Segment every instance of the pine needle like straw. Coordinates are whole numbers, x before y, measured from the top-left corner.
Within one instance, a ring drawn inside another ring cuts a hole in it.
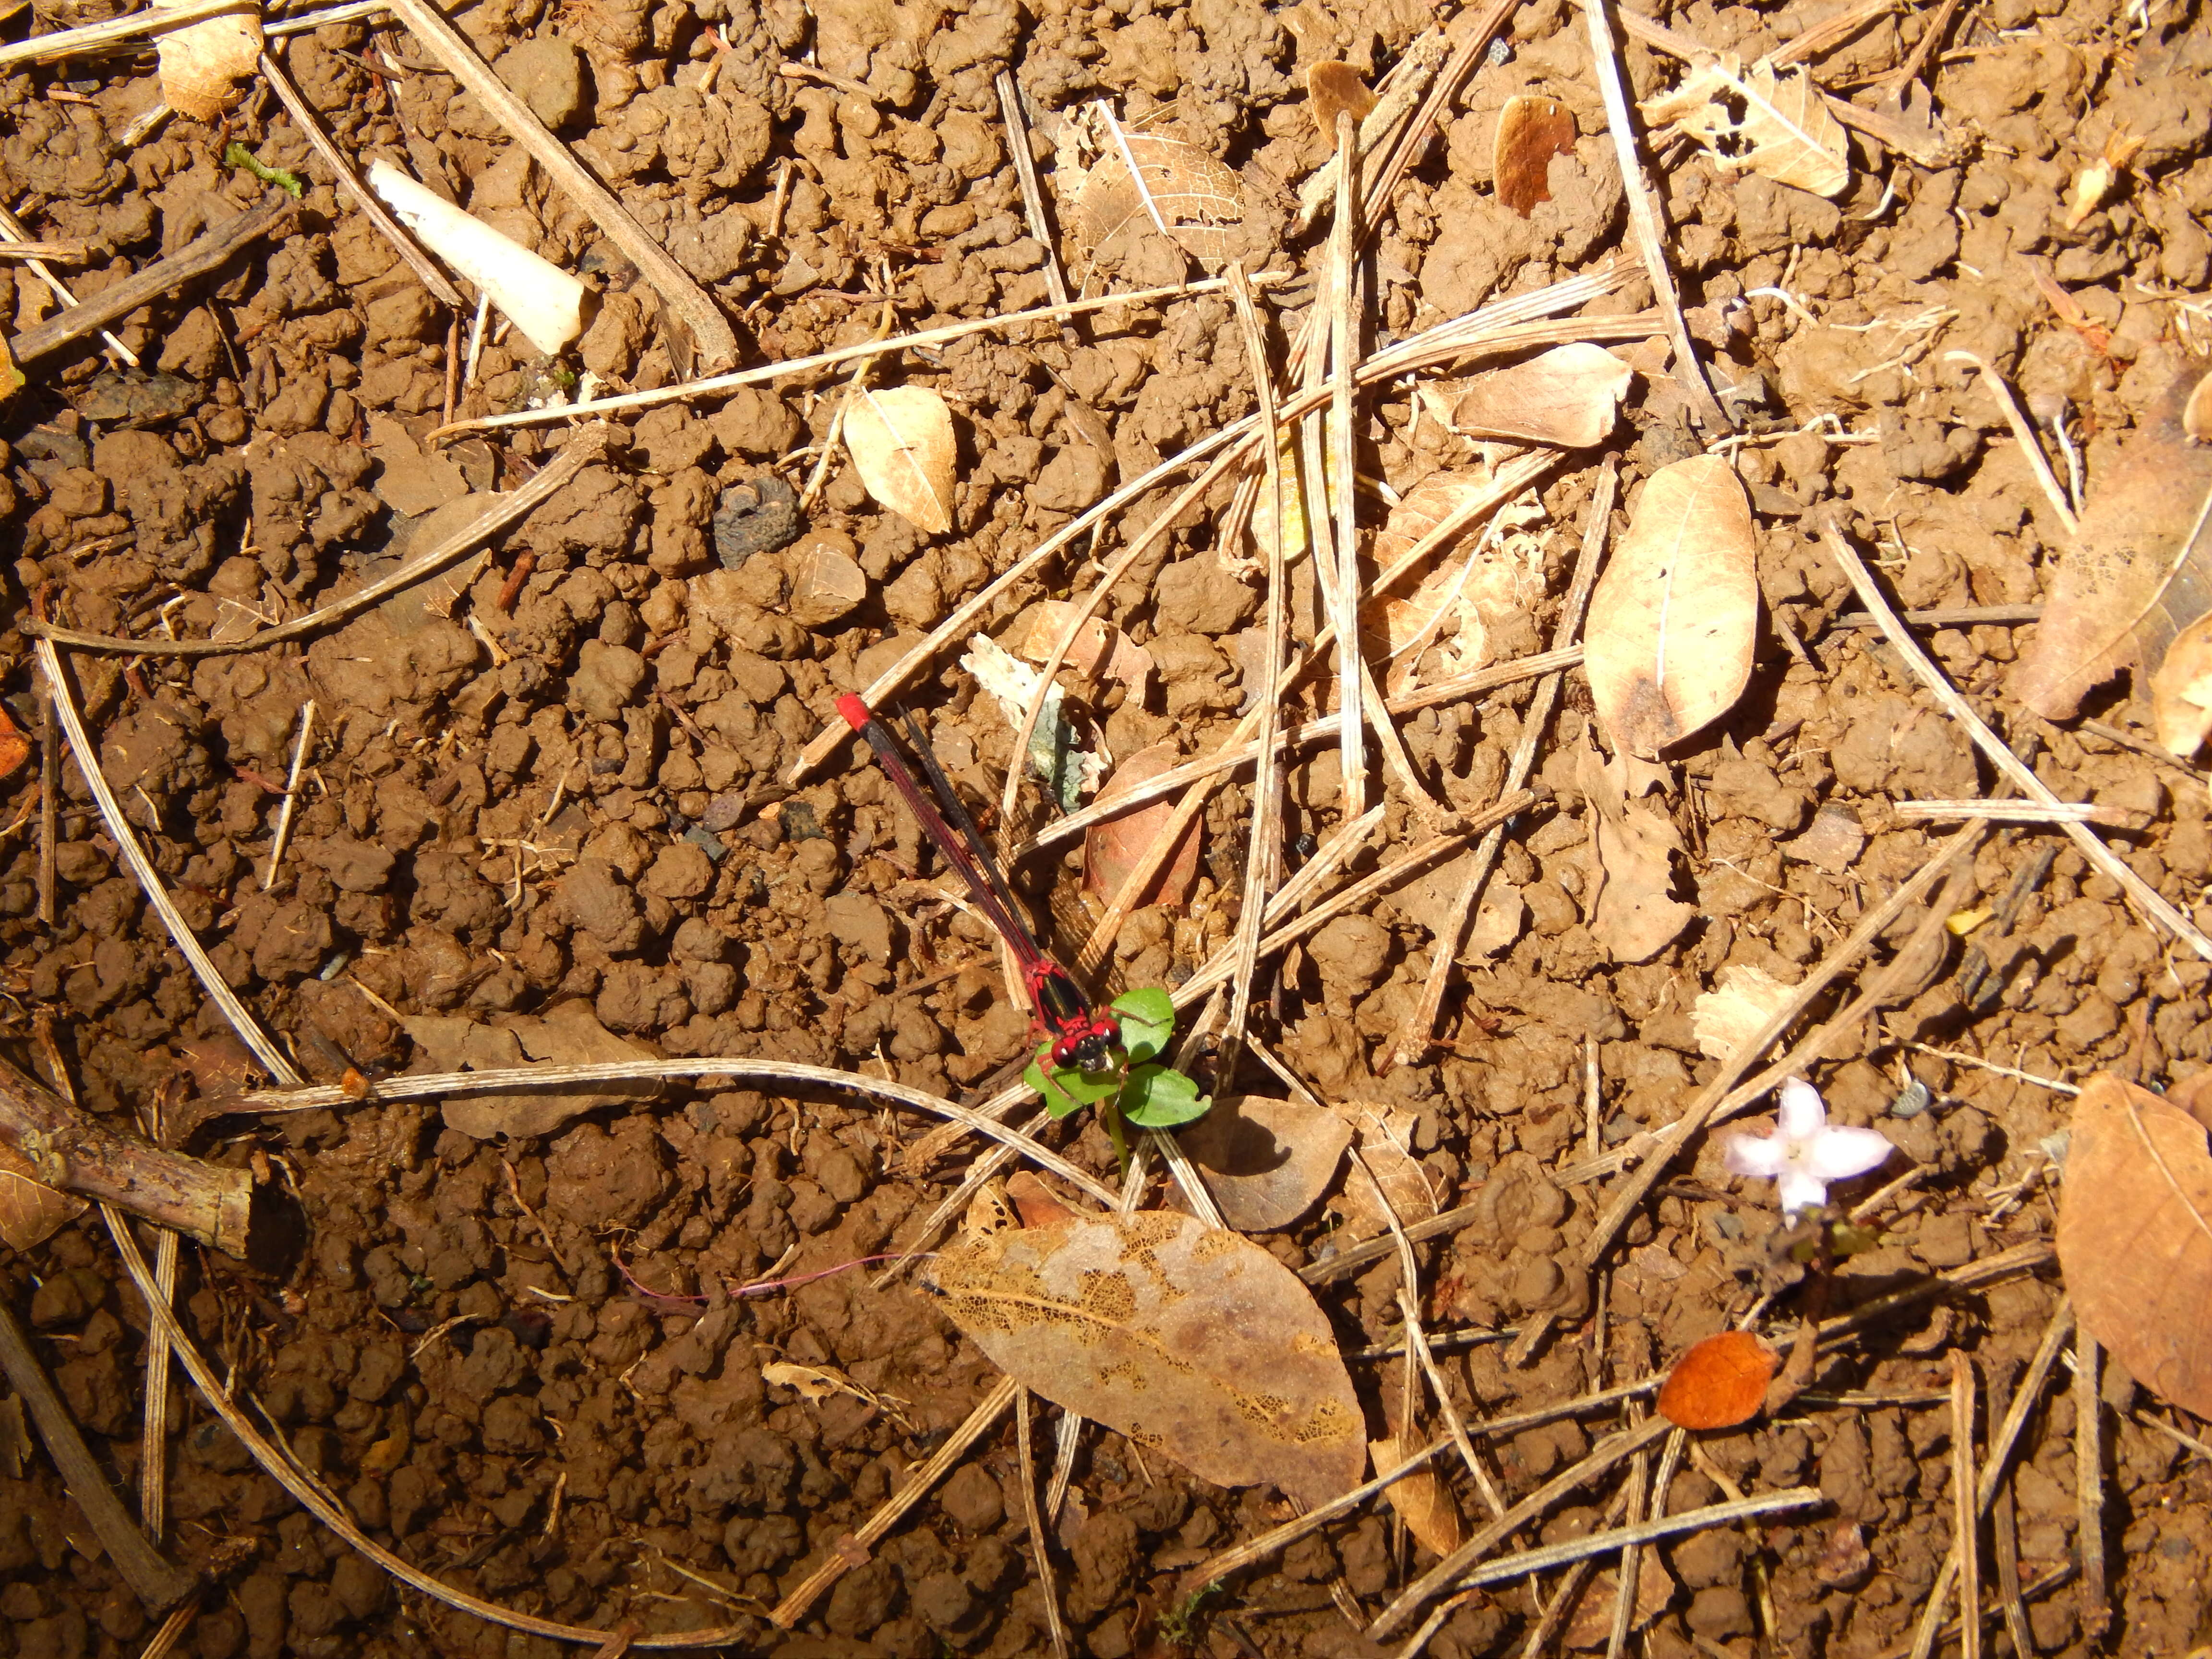
[[[1982,1601],[1973,1452],[1976,1407],[1975,1381],[1972,1361],[1962,1349],[1950,1350],[1954,1549],[1960,1561],[1960,1594],[1963,1608],[1978,1608]],[[1982,1659],[1980,1620],[1970,1619],[1963,1629],[1962,1659]]]
[[[1503,843],[1506,826],[1501,823],[1485,835],[1449,909],[1433,934],[1430,967],[1420,1000],[1407,1018],[1389,1056],[1389,1066],[1419,1064],[1434,1043],[1436,1021],[1466,930]],[[1599,478],[1570,589],[1553,632],[1553,649],[1565,648],[1578,631],[1597,575],[1618,485],[1617,464],[1609,459]],[[1547,731],[1565,676],[1557,671],[1543,678],[1522,717],[1519,737],[1500,793],[1510,796],[1521,790],[1534,764],[1536,750]]]
[[[102,22],[36,36],[0,47],[0,69],[20,63],[49,61],[95,52],[125,41],[167,33],[215,16],[242,9],[241,0],[185,0],[173,8],[146,9]]]
[[[1369,678],[1358,629],[1360,593],[1356,477],[1357,373],[1360,358],[1357,133],[1349,111],[1338,112],[1334,144],[1339,167],[1335,209],[1329,240],[1330,415],[1322,433],[1332,452],[1315,475],[1326,508],[1335,515],[1334,538],[1337,564],[1334,606],[1336,620],[1343,814],[1349,820],[1364,811],[1367,786],[1364,754],[1365,699]],[[1328,482],[1332,473],[1338,483],[1333,498]]]
[[[307,755],[310,745],[316,712],[316,702],[310,698],[301,708],[298,733],[276,825],[273,835],[268,866],[261,883],[262,892],[274,891],[277,872],[288,843]]]
[[[503,495],[478,518],[385,576],[305,615],[239,638],[225,640],[137,639],[83,633],[33,619],[24,624],[26,630],[44,640],[85,649],[140,655],[185,658],[239,654],[313,634],[376,604],[458,562],[558,492],[582,469],[603,455],[610,428],[595,424],[571,434],[556,458],[515,490]]]
[[[2005,381],[1986,361],[1974,353],[1954,349],[1945,354],[1948,362],[1966,365],[1978,372],[1984,386],[1998,404],[2057,517],[2069,536],[2078,534],[2079,522],[2072,505],[2036,440],[2033,428]]]
[[[1647,179],[1632,120],[1618,45],[1610,18],[1610,0],[1583,0],[1595,71],[1626,192],[1630,223],[1644,269],[1667,321],[1677,358],[1676,372],[1699,422],[1714,436],[1733,429],[1733,422],[1711,390],[1681,310],[1679,295],[1668,258],[1659,209]]]
[[[1822,541],[1869,611],[1878,618],[1886,638],[1912,673],[1998,769],[2028,799],[2050,807],[2063,805],[2040,778],[2001,741],[1927,655],[1873,580],[1859,555],[1831,524],[1822,529]],[[2085,824],[2066,821],[2060,825],[2095,868],[2118,883],[2141,912],[2155,921],[2205,960],[2212,961],[2212,939],[2154,889]]]
[[[1054,307],[1066,307],[1072,300],[1056,250],[1056,240],[1047,210],[1030,142],[1030,135],[1019,88],[1011,70],[1002,69],[996,73],[994,83],[1021,191],[1026,221],[1031,235],[1044,250],[1044,271],[1048,294]],[[1073,347],[1081,341],[1064,313],[1060,320],[1063,340]],[[1056,1648],[1066,1641],[1054,1617]]]
[[[106,830],[184,959],[245,1044],[270,1074],[287,1083],[300,1083],[300,1075],[228,985],[163,886],[136,832],[124,815],[75,704],[52,639],[35,639],[33,648],[70,752],[92,793]]]
[[[909,1474],[900,1487],[848,1540],[839,1538],[828,1558],[781,1601],[769,1616],[776,1626],[787,1630],[802,1619],[811,1604],[849,1570],[866,1561],[869,1550],[955,1466],[969,1448],[1005,1413],[1024,1390],[1012,1377],[1004,1377],[962,1425],[929,1459]]]
[[[1032,1394],[1024,1388],[1016,1397],[1017,1446],[1024,1516],[1035,1558],[1038,1584],[1046,1613],[1048,1632],[1056,1659],[1068,1659],[1070,1650],[1066,1631],[1060,1614],[1055,1576],[1049,1553],[1049,1538],[1037,1498],[1037,1474],[1032,1447]]]

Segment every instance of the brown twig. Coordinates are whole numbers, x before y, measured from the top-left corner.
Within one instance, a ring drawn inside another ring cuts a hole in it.
[[[217,269],[250,244],[283,228],[294,216],[297,205],[290,196],[277,192],[273,199],[232,218],[129,278],[14,337],[9,346],[18,364],[33,362],[125,317],[144,306]]]
[[[2082,1576],[2081,1620],[2085,1638],[2094,1642],[2109,1628],[2112,1618],[2105,1541],[2102,1403],[2100,1392],[2101,1351],[2095,1339],[2077,1322],[2075,1334],[2075,1368],[2072,1393],[2075,1419],[2076,1549]]]
[[[198,1580],[165,1559],[132,1522],[41,1366],[4,1298],[0,1298],[0,1363],[15,1394],[25,1402],[68,1491],[124,1581],[149,1611],[168,1608],[194,1590]]]
[[[75,307],[80,303],[70,288],[40,258],[30,258],[27,267],[64,307]],[[33,243],[27,225],[3,205],[0,204],[0,229],[10,243],[20,246]],[[103,330],[101,337],[107,349],[124,362],[134,368],[141,367],[140,359],[120,342],[113,333]]]
[[[7,1062],[0,1060],[0,1140],[27,1162],[36,1179],[54,1189],[115,1206],[166,1227],[174,1228],[233,1257],[245,1255],[252,1182],[247,1170],[224,1168],[159,1148],[71,1110],[57,1095]]]
[[[26,629],[40,638],[84,649],[152,656],[189,657],[239,654],[310,635],[366,609],[464,557],[501,530],[522,519],[604,453],[609,428],[596,423],[570,435],[557,458],[477,519],[385,576],[310,613],[236,639],[221,640],[136,639],[84,633],[33,621]]]
[[[1056,245],[1030,143],[1030,134],[1021,100],[1021,93],[1011,70],[1001,69],[994,76],[994,86],[1023,200],[1025,216],[1031,235],[1044,249],[1044,271],[1048,293],[1054,307],[1066,307],[1071,298],[1056,249]],[[1079,346],[1082,339],[1066,314],[1060,318],[1063,340],[1071,347]],[[1055,1623],[1054,1636],[1066,1639]]]
[[[2033,1653],[2033,1646],[2021,1591],[2014,1480],[2008,1471],[1997,1490],[1991,1513],[1993,1560],[1999,1601],[2015,1659]],[[1988,1397],[1988,1409],[1993,1422],[2006,1414],[2001,1376],[1992,1374]]]
[[[711,371],[732,367],[738,357],[734,330],[713,300],[529,107],[483,59],[463,34],[426,0],[390,0],[390,9],[441,64],[468,89],[637,268],[689,333],[702,364]]]
[[[1960,1563],[1959,1585],[1962,1608],[1978,1608],[1981,1603],[1976,1476],[1973,1455],[1976,1389],[1972,1361],[1963,1350],[1954,1348],[1950,1351],[1954,1544]],[[1967,1620],[1963,1629],[1962,1659],[1982,1659],[1980,1620]]]
[[[82,264],[88,256],[88,251],[82,242],[51,240],[0,241],[0,258],[47,259],[60,263]]]
[[[40,804],[37,916],[40,921],[51,928],[57,919],[58,856],[59,835],[60,744],[53,692],[50,687],[42,690],[40,700],[41,717],[41,792]]]

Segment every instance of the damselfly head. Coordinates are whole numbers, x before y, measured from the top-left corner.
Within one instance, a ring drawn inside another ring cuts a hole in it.
[[[1055,1036],[1052,1053],[1055,1066],[1063,1068],[1073,1067],[1088,1073],[1110,1067],[1120,1035],[1118,1026],[1109,1018],[1091,1015],[1085,1024],[1064,1028]]]

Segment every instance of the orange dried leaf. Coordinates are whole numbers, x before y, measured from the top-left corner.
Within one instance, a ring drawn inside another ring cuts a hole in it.
[[[15,726],[4,709],[0,708],[0,780],[11,775],[26,763],[30,756],[32,746],[29,739]]]
[[[2057,1229],[2058,1260],[2081,1327],[2112,1353],[2137,1380],[2172,1404],[2201,1416],[2212,1416],[2212,1158],[2203,1123],[2172,1103],[2107,1073],[2087,1080],[2073,1112]]]
[[[1200,1478],[1231,1486],[1270,1481],[1308,1507],[1325,1503],[1356,1486],[1367,1458],[1362,1411],[1328,1319],[1298,1278],[1256,1244],[1184,1215],[1155,1212],[1079,1218],[1047,1229],[1011,1229],[963,1237],[938,1255],[926,1280],[949,1318],[1010,1376],[1048,1398],[1181,1462]]]
[[[1508,100],[1500,112],[1493,149],[1493,178],[1498,198],[1522,218],[1527,218],[1536,204],[1550,199],[1547,167],[1553,155],[1572,154],[1577,133],[1573,116],[1559,100],[1525,94]]]
[[[1729,1427],[1748,1420],[1758,1413],[1781,1358],[1778,1352],[1751,1333],[1729,1330],[1695,1344],[1678,1358],[1658,1395],[1659,1413],[1680,1427],[1698,1431]]]
[[[1315,64],[1308,70],[1307,79],[1310,108],[1322,136],[1334,142],[1340,113],[1350,113],[1356,126],[1376,106],[1376,98],[1352,64],[1338,60],[1324,60]]]

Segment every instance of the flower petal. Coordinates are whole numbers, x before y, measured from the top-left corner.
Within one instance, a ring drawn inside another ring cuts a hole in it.
[[[1792,1167],[1779,1176],[1778,1198],[1785,1215],[1824,1204],[1827,1196],[1825,1182],[1798,1167]]]
[[[1788,1146],[1780,1139],[1739,1135],[1731,1138],[1723,1145],[1723,1165],[1733,1174],[1769,1179],[1779,1178],[1789,1166]]]
[[[1790,1078],[1779,1087],[1778,1120],[1779,1134],[1793,1142],[1806,1139],[1820,1132],[1826,1122],[1826,1105],[1817,1090],[1802,1079]]]
[[[1820,1132],[1805,1150],[1803,1164],[1808,1172],[1823,1181],[1841,1180],[1872,1170],[1885,1162],[1894,1150],[1893,1144],[1875,1129],[1860,1127],[1829,1127]]]

